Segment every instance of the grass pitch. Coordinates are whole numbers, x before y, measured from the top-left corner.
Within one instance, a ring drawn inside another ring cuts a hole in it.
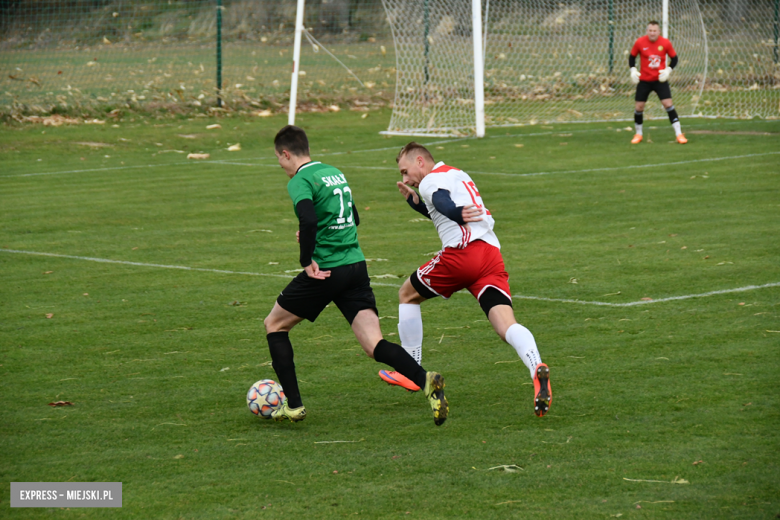
[[[284,119],[154,120],[137,117],[111,125],[50,128],[6,125],[0,132],[0,386],[3,395],[0,506],[3,518],[100,517],[125,518],[516,518],[770,518],[780,513],[778,381],[780,363],[779,122],[683,120],[689,145],[677,146],[667,120],[646,122],[646,143],[633,147],[625,124],[563,125],[494,130],[483,140],[425,139],[437,158],[471,173],[496,220],[519,321],[533,332],[552,375],[553,405],[545,419],[533,416],[531,379],[513,349],[499,340],[468,293],[424,303],[424,366],[444,373],[452,412],[444,426],[436,428],[424,397],[382,384],[375,372],[384,367],[366,358],[335,306],[291,333],[307,420],[296,425],[259,420],[246,409],[244,394],[256,379],[274,378],[261,321],[297,268],[296,221],[270,142]],[[361,216],[360,241],[369,263],[386,338],[396,341],[397,286],[440,247],[434,228],[405,205],[396,189],[395,153],[408,139],[379,137],[390,114],[372,112],[366,120],[353,113],[299,116],[299,123],[310,135],[313,157],[341,168],[350,181]],[[9,482],[123,481],[122,509],[9,509]],[[187,161],[182,152],[209,152],[209,161]],[[74,406],[50,408],[53,401],[71,401]],[[225,149],[240,142],[240,153]]]

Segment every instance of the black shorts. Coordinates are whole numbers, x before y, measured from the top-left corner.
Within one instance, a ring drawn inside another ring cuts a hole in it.
[[[318,316],[329,303],[334,302],[347,320],[351,325],[359,311],[372,308],[377,315],[376,302],[371,286],[365,261],[333,268],[321,269],[331,271],[331,276],[323,280],[312,279],[303,271],[293,279],[277,298],[277,302],[282,308],[299,317],[314,322]]]
[[[668,82],[659,82],[661,81],[649,82],[641,81],[637,86],[635,97],[635,101],[640,102],[647,102],[650,92],[656,92],[660,100],[670,99],[672,97],[670,88]]]

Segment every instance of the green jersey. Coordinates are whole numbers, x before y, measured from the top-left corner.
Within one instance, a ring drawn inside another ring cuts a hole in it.
[[[297,216],[297,205],[301,200],[312,199],[318,219],[316,243],[312,258],[321,268],[329,268],[356,263],[365,260],[358,243],[356,226],[353,217],[352,207],[353,203],[352,193],[345,177],[337,168],[318,162],[309,162],[301,167],[288,183],[287,188]]]

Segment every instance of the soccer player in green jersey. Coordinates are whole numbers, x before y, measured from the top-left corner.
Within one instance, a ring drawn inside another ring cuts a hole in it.
[[[302,421],[306,415],[298,386],[289,331],[304,319],[314,322],[326,305],[333,301],[347,320],[366,354],[377,361],[389,365],[424,389],[432,409],[435,425],[441,425],[447,418],[448,404],[443,392],[444,380],[438,372],[426,372],[401,346],[382,339],[374,295],[371,288],[365,260],[357,239],[358,214],[354,204],[352,191],[344,175],[335,167],[311,160],[307,136],[301,128],[288,125],[281,129],[274,139],[275,151],[279,164],[290,179],[287,187],[299,224],[300,263],[304,270],[292,280],[279,296],[273,308],[264,321],[273,366],[286,397],[283,405],[271,414],[275,421]]]

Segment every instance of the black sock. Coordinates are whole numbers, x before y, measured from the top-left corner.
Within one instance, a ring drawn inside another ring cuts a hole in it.
[[[634,116],[635,123],[639,125],[643,124],[643,112],[635,111]]]
[[[674,106],[669,107],[665,110],[667,111],[670,122],[671,123],[673,124],[679,121],[678,115],[676,111]]]
[[[278,381],[282,387],[290,408],[297,408],[302,406],[302,402],[295,370],[293,349],[287,331],[267,333],[267,339],[272,360],[272,365],[277,375]]]
[[[424,388],[426,381],[426,372],[414,359],[410,354],[399,345],[389,342],[383,339],[376,346],[374,352],[374,359],[379,362],[389,365],[396,371],[408,378],[421,388]]]

